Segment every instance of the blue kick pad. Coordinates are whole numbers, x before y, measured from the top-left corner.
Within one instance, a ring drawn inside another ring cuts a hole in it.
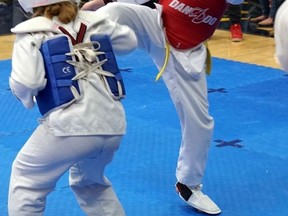
[[[212,75],[207,78],[210,104],[210,111],[215,120],[215,130],[203,185],[203,192],[208,194],[221,208],[223,216],[288,216],[287,202],[288,198],[288,125],[287,116],[288,100],[286,94],[288,90],[288,77],[282,70],[214,58]],[[123,101],[126,111],[128,126],[126,135],[120,148],[106,173],[113,184],[116,192],[124,207],[128,216],[180,216],[205,215],[184,203],[175,192],[175,169],[181,137],[178,119],[166,88],[162,80],[155,82],[155,77],[158,72],[149,57],[141,51],[137,50],[130,55],[118,57],[119,67],[123,69],[131,67],[133,72],[122,73],[126,89],[126,97]],[[25,110],[17,99],[10,92],[8,82],[11,60],[0,61],[0,113],[1,117],[0,132],[0,169],[1,173],[0,182],[1,187],[0,200],[0,216],[7,216],[7,195],[11,165],[17,153],[37,125],[37,119],[40,115],[37,108],[30,110]],[[85,215],[79,207],[68,185],[67,173],[59,181],[56,188],[48,197],[45,216],[81,216]]]
[[[43,57],[46,72],[45,76],[47,80],[46,86],[43,90],[38,93],[37,97],[38,106],[40,111],[43,115],[55,108],[68,103],[74,99],[73,93],[70,88],[74,85],[75,91],[76,89],[80,96],[80,89],[77,80],[72,80],[76,73],[74,66],[70,65],[67,61],[72,59],[72,57],[65,54],[71,53],[69,40],[67,36],[58,36],[53,38],[43,43],[40,49]]]

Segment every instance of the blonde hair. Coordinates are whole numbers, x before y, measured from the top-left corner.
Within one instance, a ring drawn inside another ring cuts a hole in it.
[[[78,13],[78,5],[70,2],[62,2],[60,3],[52,4],[50,5],[33,8],[33,17],[42,16],[46,17],[50,19],[51,19],[56,16],[59,20],[61,22],[65,24],[66,24],[74,20],[76,17]]]

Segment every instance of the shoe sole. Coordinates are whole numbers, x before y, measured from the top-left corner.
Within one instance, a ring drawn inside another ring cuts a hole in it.
[[[241,38],[232,38],[232,40],[231,38],[232,42],[242,42],[244,40]]]
[[[258,23],[268,18],[266,17],[262,19],[258,19],[250,18],[249,21],[251,22]]]
[[[221,209],[219,212],[212,212],[204,210],[196,206],[195,206],[187,201],[182,197],[180,193],[178,193],[179,196],[185,203],[201,212],[205,212],[204,213],[216,215],[221,213]]]
[[[254,23],[258,23],[264,20],[266,19],[260,20],[256,20],[254,21],[250,19],[249,21]]]
[[[264,27],[269,28],[270,28],[274,26],[274,24],[266,24],[268,25],[262,24],[258,24],[259,27],[266,28]]]

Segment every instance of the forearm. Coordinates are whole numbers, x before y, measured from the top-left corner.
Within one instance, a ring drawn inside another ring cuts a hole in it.
[[[84,4],[81,9],[84,10],[89,10],[94,11],[98,9],[106,4],[108,4],[104,2],[108,0],[92,0],[94,1],[90,1]]]

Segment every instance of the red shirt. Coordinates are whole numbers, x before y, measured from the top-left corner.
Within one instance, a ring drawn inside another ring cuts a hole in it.
[[[166,32],[167,38],[170,44],[174,47],[178,49],[187,49],[192,48],[203,42],[212,36],[228,5],[226,0],[160,0],[159,2],[163,7],[163,12],[162,16],[164,25]]]

